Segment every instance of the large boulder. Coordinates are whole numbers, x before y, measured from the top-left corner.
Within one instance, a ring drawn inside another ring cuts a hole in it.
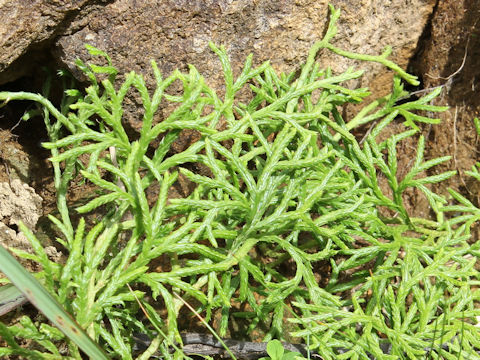
[[[136,70],[150,76],[149,60],[156,59],[163,73],[168,73],[178,67],[185,69],[187,64],[195,64],[213,86],[220,86],[221,77],[218,71],[219,63],[208,47],[208,40],[225,46],[237,71],[247,55],[253,51],[257,64],[269,58],[278,70],[293,70],[305,57],[312,44],[323,36],[328,14],[327,0],[265,0],[261,1],[247,0],[170,1],[128,0],[105,1],[97,0],[57,1],[42,0],[23,2],[3,0],[0,4],[0,15],[3,21],[0,25],[0,84],[12,80],[28,71],[28,62],[34,61],[36,56],[24,56],[31,49],[47,51],[52,50],[52,42],[55,38],[54,57],[76,74],[74,60],[80,58],[86,60],[87,55],[83,45],[88,43],[108,52],[116,65],[122,71]],[[343,9],[336,44],[351,51],[373,54],[379,53],[387,44],[394,48],[392,59],[405,67],[416,48],[417,42],[432,11],[435,0],[412,0],[407,3],[403,0],[365,0],[353,2],[346,0],[333,0],[332,4]],[[381,67],[370,64],[365,67],[367,71],[366,83],[385,92],[390,88]],[[330,65],[340,72],[353,63],[328,54],[322,54],[321,61],[324,66]]]
[[[132,70],[143,73],[147,78],[147,84],[153,87],[153,78],[150,67],[150,60],[155,58],[162,73],[168,74],[176,68],[186,70],[189,63],[195,65],[213,87],[221,91],[223,82],[219,61],[208,46],[209,40],[226,47],[234,69],[237,75],[247,55],[252,52],[257,65],[268,59],[280,71],[293,71],[305,59],[312,44],[322,38],[328,19],[328,0],[296,0],[183,1],[117,0],[98,11],[90,13],[86,18],[76,19],[71,23],[72,28],[78,28],[78,21],[85,25],[78,32],[67,29],[68,35],[60,36],[56,42],[55,54],[57,58],[79,77],[80,73],[75,69],[74,59],[90,60],[83,45],[89,43],[107,52],[122,73]],[[390,45],[394,48],[393,59],[404,68],[416,49],[417,43],[434,5],[435,0],[414,0],[407,6],[403,0],[369,0],[358,2],[335,0],[333,5],[342,9],[338,36],[335,41],[338,46],[351,51],[372,54],[380,54],[385,46]],[[382,66],[370,63],[361,65],[367,72],[361,84],[352,85],[371,86],[379,96],[389,92],[391,87],[391,73],[385,72]],[[324,51],[318,59],[324,67],[331,66],[334,71],[342,71],[356,63]],[[134,113],[135,101],[127,105],[126,119],[134,130],[141,126],[138,116],[128,116]]]
[[[59,37],[56,46],[57,55],[71,70],[75,70],[74,59],[88,59],[83,44],[88,43],[108,52],[121,71],[135,70],[150,75],[150,59],[158,61],[160,69],[167,74],[176,68],[186,69],[187,64],[194,64],[215,87],[221,80],[218,61],[207,45],[210,40],[226,47],[234,67],[238,71],[246,56],[252,52],[256,63],[269,59],[279,71],[293,71],[306,57],[309,49],[314,42],[322,38],[328,18],[328,0],[295,0],[183,1],[117,0],[85,18],[72,21],[71,26],[76,29],[78,21],[86,24],[81,30]],[[395,49],[392,58],[402,66],[406,65],[416,49],[417,42],[433,9],[434,0],[413,0],[408,5],[402,0],[368,0],[356,2],[337,0],[332,3],[342,9],[336,44],[351,51],[372,54],[379,54],[385,46],[390,45]],[[320,59],[323,66],[330,66],[339,71],[345,70],[352,62],[324,52]],[[380,66],[368,63],[366,80],[368,84],[383,72]]]

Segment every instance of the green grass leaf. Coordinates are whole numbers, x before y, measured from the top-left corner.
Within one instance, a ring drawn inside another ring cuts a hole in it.
[[[109,359],[103,351],[85,332],[72,318],[70,314],[66,313],[63,308],[51,294],[29,273],[0,245],[0,269],[35,307],[41,311],[45,316],[89,356],[95,359]],[[22,228],[24,232],[29,231],[24,227]]]

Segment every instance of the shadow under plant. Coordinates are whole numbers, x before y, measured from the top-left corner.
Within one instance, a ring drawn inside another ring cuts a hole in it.
[[[192,65],[188,74],[176,71],[165,79],[152,61],[157,87],[151,94],[141,76],[131,72],[121,84],[107,54],[87,45],[91,54],[106,59],[107,66],[77,63],[92,83],[84,93],[69,89],[60,110],[39,94],[0,92],[1,101],[32,100],[41,106],[50,140],[43,145],[51,151],[59,216],[49,218],[63,234],[57,240],[68,255],[62,265],[49,260],[36,236],[24,229],[37,254],[31,255],[12,249],[16,254],[37,261],[44,269],[35,276],[96,343],[112,357],[147,359],[159,350],[167,357],[174,341],[182,342],[178,317],[186,302],[191,303],[220,336],[225,337],[234,318],[243,318],[250,332],[261,325],[268,329],[263,340],[300,338],[324,359],[369,357],[415,359],[425,356],[469,357],[478,350],[478,273],[475,267],[479,244],[468,244],[471,226],[478,218],[480,211],[457,193],[451,193],[461,205],[447,207],[445,198],[430,191],[429,185],[452,177],[454,170],[422,178],[423,172],[449,159],[445,157],[424,161],[424,138],[419,137],[415,161],[404,177],[398,177],[397,145],[416,134],[419,123],[435,124],[439,121],[419,115],[416,111],[440,112],[446,108],[430,105],[439,90],[407,103],[401,79],[416,85],[416,79],[388,60],[389,50],[378,56],[355,54],[337,48],[332,44],[339,12],[333,8],[326,36],[313,46],[300,74],[277,74],[268,62],[254,69],[249,56],[239,77],[234,79],[225,50],[209,45],[219,57],[225,80],[225,95],[221,99]],[[391,94],[366,105],[350,120],[342,119],[341,109],[344,104],[361,102],[370,93],[365,89],[349,89],[342,84],[363,74],[352,69],[337,75],[314,64],[317,51],[323,47],[342,56],[380,63],[396,72]],[[24,318],[22,325],[0,326],[0,333],[8,345],[0,349],[3,355],[82,357],[74,341],[57,332],[53,341],[48,336],[54,329]],[[136,140],[128,135],[122,123],[122,100],[133,87],[143,101],[142,127]],[[436,216],[435,220],[411,217],[405,208],[403,194],[412,187],[422,190]],[[76,209],[69,208],[66,196],[77,173],[97,187],[98,194]],[[169,150],[183,129],[194,129],[200,139],[174,155]],[[169,198],[169,191],[182,175],[196,185],[186,197]],[[405,120],[406,131],[394,134],[378,142],[381,131],[400,116]],[[88,214],[102,206],[105,215],[93,226],[86,226],[83,218],[75,222],[72,213]],[[166,119],[156,125],[152,120],[163,101],[178,105]],[[355,127],[376,122],[362,145],[350,133]],[[136,355],[133,333],[145,334],[151,341],[147,349]],[[235,99],[236,93],[249,88],[252,100],[246,104]],[[181,95],[168,93],[174,81],[183,84]],[[201,174],[189,170],[193,162],[209,170]],[[20,347],[17,338],[30,339],[35,347]],[[62,339],[68,346],[61,354],[57,345]],[[446,219],[445,211],[454,211],[460,215]],[[152,202],[146,195],[149,191],[158,194]],[[387,181],[388,193],[378,184]],[[314,269],[326,269],[321,275]]]

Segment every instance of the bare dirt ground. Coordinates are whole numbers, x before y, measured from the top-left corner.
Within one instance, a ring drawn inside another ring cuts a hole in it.
[[[423,88],[428,89],[443,86],[442,94],[433,102],[437,105],[446,105],[451,108],[440,115],[442,123],[436,126],[425,126],[423,131],[427,139],[426,148],[426,157],[431,158],[448,155],[453,156],[450,161],[434,169],[434,173],[453,169],[459,171],[457,176],[436,186],[438,192],[445,194],[448,187],[460,192],[476,204],[479,204],[479,183],[465,174],[479,160],[478,136],[475,130],[473,119],[479,116],[480,106],[480,68],[478,64],[480,57],[480,4],[475,1],[454,2],[450,1],[440,1],[430,27],[426,29],[422,42],[416,57],[411,64],[411,68],[423,78]]]

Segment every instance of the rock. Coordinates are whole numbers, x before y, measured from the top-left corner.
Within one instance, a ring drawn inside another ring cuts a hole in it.
[[[195,64],[214,87],[221,88],[221,77],[218,61],[208,47],[209,40],[226,46],[236,72],[248,54],[253,51],[257,64],[269,58],[279,71],[292,71],[304,60],[311,45],[322,37],[327,21],[327,0],[269,0],[261,1],[245,0],[171,1],[125,0],[108,1],[102,0],[51,1],[43,0],[20,2],[2,0],[0,4],[0,15],[3,21],[0,25],[0,84],[16,79],[28,70],[33,71],[44,54],[52,49],[52,41],[56,38],[54,56],[79,76],[73,61],[77,58],[88,59],[83,44],[88,43],[108,52],[116,65],[122,72],[133,70],[144,73],[151,81],[150,59],[157,60],[163,73],[167,74],[176,68],[186,69],[187,64]],[[391,45],[394,50],[392,58],[402,66],[407,64],[416,47],[417,42],[432,10],[435,0],[390,1],[374,0],[351,1],[336,0],[331,3],[343,10],[339,25],[339,33],[335,44],[351,51],[373,54],[380,53],[384,46]],[[363,82],[384,93],[391,87],[381,66],[370,64],[365,67],[368,75]],[[323,66],[331,65],[336,71],[342,71],[353,63],[325,53],[320,57]]]
[[[22,232],[17,232],[0,221],[0,246],[2,245],[8,248],[13,248],[18,249],[29,252],[33,252],[33,248],[28,240]]]
[[[10,184],[8,183],[0,183],[0,221],[6,222],[9,225],[19,225],[21,220],[28,228],[32,229],[34,228],[42,214],[42,198],[35,193],[34,189],[17,179],[13,179]]]
[[[10,184],[5,182],[0,183],[0,244],[8,248],[14,248],[29,252],[33,252],[32,246],[24,234],[14,228],[22,222],[30,229],[34,230],[37,223],[42,213],[42,198],[35,193],[34,189],[17,179],[13,179]],[[29,262],[21,260],[22,264],[26,264]]]
[[[21,250],[30,253],[34,252],[32,245],[23,232],[19,231],[17,227],[22,222],[33,232],[43,211],[42,206],[42,198],[36,194],[33,188],[18,179],[13,179],[10,184],[4,182],[0,183],[0,246]],[[48,241],[44,243],[44,250],[49,259],[58,263],[62,261],[63,254],[54,246],[47,244],[52,241]],[[31,271],[39,271],[38,265],[34,261],[30,261],[16,256],[17,260],[25,267]],[[0,274],[0,279],[3,275],[4,274]]]
[[[95,8],[96,3],[105,3],[101,0],[67,0],[36,0],[22,1],[0,0],[0,43],[0,84],[15,80],[29,71],[33,71],[33,66],[38,66],[44,58],[44,50],[51,41],[60,33],[65,34],[65,27],[69,26],[72,18],[83,17]],[[25,56],[29,51],[34,52],[36,56]]]
[[[270,58],[275,68],[281,71],[293,71],[305,59],[312,44],[322,38],[328,18],[328,0],[271,0],[259,1],[247,0],[231,1],[225,0],[187,1],[118,0],[90,14],[85,26],[78,31],[66,30],[72,34],[60,36],[56,42],[56,55],[76,76],[80,76],[74,65],[75,58],[89,60],[83,45],[89,43],[107,52],[121,72],[133,70],[144,74],[150,87],[153,83],[149,61],[155,58],[163,74],[167,75],[176,68],[187,70],[187,64],[194,64],[216,90],[223,88],[219,62],[208,46],[209,40],[226,47],[233,65],[234,72],[238,74],[247,55],[253,52],[256,65]],[[404,0],[366,0],[354,2],[346,0],[334,0],[333,4],[342,9],[338,35],[334,44],[350,51],[379,55],[387,44],[393,47],[392,59],[404,68],[416,49],[417,43],[436,0],[412,0],[406,4]],[[391,76],[379,64],[361,64],[367,72],[361,86],[370,85],[381,96],[391,90]],[[322,67],[330,66],[336,71],[342,71],[355,63],[324,51],[319,58]],[[130,119],[131,127],[139,129],[139,116]],[[78,28],[77,20],[73,20],[70,27]]]

